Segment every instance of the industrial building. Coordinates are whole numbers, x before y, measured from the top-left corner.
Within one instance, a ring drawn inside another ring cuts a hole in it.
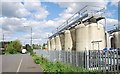
[[[97,7],[97,9],[93,6],[92,10],[87,8],[90,8],[90,6],[86,6],[78,12],[76,13],[69,19],[61,25],[58,27],[57,28],[55,32],[54,31],[53,35],[48,38],[48,50],[57,50],[74,51],[72,50],[76,51],[93,50],[102,50],[107,47],[108,48],[120,48],[120,30],[116,30],[108,32],[106,30],[106,24],[101,24],[97,22],[101,20],[101,19],[105,19],[104,12],[104,8],[100,7]]]

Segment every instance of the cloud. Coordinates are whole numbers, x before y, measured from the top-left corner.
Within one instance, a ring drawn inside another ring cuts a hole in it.
[[[45,6],[40,3],[42,2],[29,2],[27,1],[23,3],[25,4],[21,4],[21,2],[4,2],[3,4],[2,11],[3,13],[4,11],[3,16],[5,16],[0,18],[0,23],[2,23],[4,32],[7,33],[11,33],[16,36],[11,36],[11,38],[7,38],[10,40],[17,39],[21,40],[21,42],[26,43],[30,43],[30,27],[32,27],[33,31],[32,36],[33,34],[33,43],[42,43],[46,42],[48,35],[52,35],[52,30],[53,30],[58,26],[62,25],[62,23],[66,21],[69,18],[76,12],[86,5],[89,4],[89,5],[93,5],[102,6],[107,8],[107,2],[104,1],[106,0],[99,0],[102,1],[98,3],[98,2],[89,3],[87,2],[54,2],[57,4],[62,8],[64,8],[63,13],[62,11],[59,15],[58,13],[58,17],[53,19],[47,20],[46,19],[49,14],[49,12]],[[112,19],[108,18],[107,21],[108,21],[107,24],[111,25],[116,23],[117,21],[114,19]],[[30,26],[25,28],[24,26]],[[109,12],[108,14],[111,16],[111,15]]]
[[[19,18],[13,17],[9,18],[11,17],[7,18],[9,17],[1,17],[0,19],[0,23],[2,23],[3,29],[2,27],[4,34],[6,34],[7,35],[5,39],[6,41],[11,40],[19,39],[19,41],[20,39],[23,43],[25,39],[26,43],[30,43],[29,42],[31,35],[30,31],[30,27],[32,27],[33,31],[32,29],[32,34],[33,40],[34,42],[34,40],[38,42],[37,39],[43,40],[46,41],[49,34],[50,35],[52,34],[50,32],[52,31],[47,32],[44,30],[43,29],[43,28],[47,28],[47,29],[51,27],[50,23],[51,24],[53,24],[52,21],[47,21],[49,22],[45,21],[47,22],[43,21],[38,21],[28,20],[24,18]],[[7,37],[8,35],[9,37],[10,38]],[[26,26],[28,27],[23,27]],[[2,37],[2,32],[1,35]],[[1,30],[1,26],[0,28]],[[9,35],[10,34],[12,35]]]
[[[47,17],[49,14],[49,12],[47,11],[45,6],[42,6],[40,1],[36,2],[26,2],[28,1],[24,2],[24,6],[29,12],[33,12],[32,17],[35,19],[39,20],[47,18]]]
[[[117,19],[107,18],[106,19],[106,28],[109,32],[109,30],[113,30],[114,28],[118,26],[118,20]],[[105,27],[105,20],[103,20],[105,19],[101,20],[97,23],[100,23],[104,25]]]
[[[118,20],[114,19],[107,18],[107,24],[110,25],[118,25]]]
[[[25,19],[21,18],[21,19],[14,17],[10,18],[6,17],[2,18],[0,18],[0,23],[2,23],[2,28],[5,33],[10,33],[21,32],[19,31],[24,32],[24,29],[20,29],[23,27],[24,24],[22,23],[25,22]]]
[[[113,5],[117,7],[118,7],[118,3],[120,0],[113,0],[112,2],[111,0],[111,5]]]
[[[30,12],[24,8],[24,7],[21,3],[17,2],[2,2],[2,16],[7,17],[24,17],[30,15]]]
[[[106,24],[109,25],[113,26],[114,25],[118,25],[118,20],[117,19],[107,18],[106,19]],[[104,20],[101,20],[98,22],[104,25],[105,24],[105,20],[103,19]]]
[[[77,12],[81,9],[87,5],[92,6],[90,5],[94,6],[98,6],[107,8],[107,3],[109,3],[104,0],[101,0],[97,2],[54,2],[54,3],[59,5],[60,7],[65,9],[61,14],[60,12],[59,17],[56,18],[52,20],[51,19],[53,25],[49,24],[54,27],[55,25],[55,27],[58,26],[62,25],[65,21],[66,23],[66,19],[67,20]],[[92,8],[90,9],[94,9],[96,8]],[[54,21],[55,23],[56,24],[53,23]],[[110,15],[110,14],[109,13],[109,15]],[[51,23],[51,22],[50,21],[50,23]],[[49,25],[48,24],[48,26],[49,26]]]
[[[33,19],[39,20],[47,18],[47,17],[49,14],[49,13],[44,6],[42,6],[40,2],[31,2],[25,1],[23,5],[21,2],[2,2],[2,6],[0,3],[0,5],[2,8],[2,16],[7,17],[15,17],[19,18],[28,17],[35,18]]]

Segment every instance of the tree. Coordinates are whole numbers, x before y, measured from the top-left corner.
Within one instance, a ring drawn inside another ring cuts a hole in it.
[[[45,49],[46,47],[45,48],[46,44],[44,43],[42,47],[42,49]]]
[[[6,45],[6,52],[11,53],[9,54],[14,54],[22,51],[21,50],[22,45],[19,40],[14,40],[16,41],[11,41],[10,43]]]
[[[32,45],[33,49],[37,49],[36,48],[35,44]]]
[[[26,44],[25,47],[28,52],[30,52],[31,55],[33,52],[33,50],[29,44]]]
[[[13,47],[19,52],[21,52],[21,49],[22,45],[19,40],[15,40],[14,42],[13,40]]]

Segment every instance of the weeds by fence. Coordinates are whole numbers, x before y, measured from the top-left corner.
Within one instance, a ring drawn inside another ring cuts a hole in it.
[[[112,50],[104,50],[106,51],[102,50],[91,50],[87,51],[87,50],[83,52],[69,51],[55,51],[57,50],[51,51],[43,50],[35,51],[38,55],[41,54],[39,55],[44,55],[42,56],[53,62],[58,61],[68,64],[70,64],[74,66],[82,67],[89,70],[96,70],[106,72],[120,72],[120,50],[116,49]]]

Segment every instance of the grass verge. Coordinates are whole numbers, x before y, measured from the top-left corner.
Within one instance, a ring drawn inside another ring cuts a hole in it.
[[[44,72],[52,72],[59,73],[63,72],[61,73],[68,72],[73,72],[84,73],[97,74],[104,74],[101,72],[98,73],[96,70],[89,71],[91,70],[85,70],[84,68],[78,67],[74,67],[70,65],[64,64],[60,62],[51,62],[41,56],[35,55],[36,54],[32,55],[33,59],[36,64],[40,64],[40,65],[43,69]]]

